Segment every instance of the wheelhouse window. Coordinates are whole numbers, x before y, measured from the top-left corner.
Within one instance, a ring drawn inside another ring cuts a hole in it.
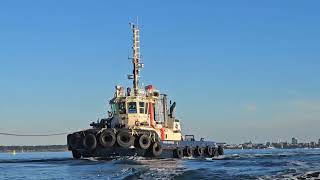
[[[139,102],[139,112],[140,114],[144,114],[145,110],[144,112],[145,104],[144,102]]]
[[[114,115],[116,111],[116,105],[113,103],[111,103],[111,111]]]
[[[135,102],[129,102],[128,105],[128,112],[131,113],[137,113],[137,103]]]
[[[117,104],[119,105],[118,106],[119,114],[126,114],[126,106],[125,102],[121,102]]]

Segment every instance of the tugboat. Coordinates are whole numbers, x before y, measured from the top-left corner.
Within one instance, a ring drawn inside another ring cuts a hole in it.
[[[132,59],[133,67],[133,74],[127,77],[133,81],[133,88],[125,88],[121,86],[116,86],[114,96],[109,102],[110,106],[110,111],[108,111],[108,117],[97,121],[90,124],[91,128],[68,134],[67,139],[68,150],[71,151],[74,159],[78,159],[82,157],[100,157],[104,158],[111,157],[134,156],[166,158],[199,157],[216,157],[223,154],[223,147],[212,141],[205,141],[202,137],[199,141],[195,140],[194,135],[182,135],[180,120],[174,116],[174,110],[176,106],[176,102],[168,102],[168,96],[165,94],[160,94],[159,90],[155,89],[153,85],[149,85],[143,88],[139,88],[139,78],[140,70],[143,68],[144,64],[140,62],[140,41],[139,28],[135,24],[129,23],[133,34],[133,55]]]

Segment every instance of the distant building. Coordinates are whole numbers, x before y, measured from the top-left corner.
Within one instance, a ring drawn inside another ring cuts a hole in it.
[[[318,146],[320,146],[320,138],[318,141]]]
[[[290,144],[294,145],[297,145],[298,143],[298,139],[293,137],[292,139],[292,143]]]

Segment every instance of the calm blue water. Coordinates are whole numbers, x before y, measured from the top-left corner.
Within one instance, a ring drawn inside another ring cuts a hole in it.
[[[320,173],[320,149],[296,149],[294,150],[225,150],[226,155],[218,160],[204,159],[200,160],[196,159],[184,159],[180,160],[172,159],[149,160],[144,158],[127,158],[107,160],[99,160],[92,158],[81,160],[73,160],[69,152],[22,153],[14,155],[6,153],[0,153],[0,179],[37,179],[132,179],[226,179],[297,179],[316,176]]]

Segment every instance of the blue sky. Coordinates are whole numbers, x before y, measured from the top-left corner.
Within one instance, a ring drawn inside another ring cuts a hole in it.
[[[258,142],[288,140],[293,136],[303,141],[320,139],[318,131],[320,124],[320,87],[319,82],[320,70],[320,22],[319,1],[220,1],[136,1],[65,1],[55,0],[49,1],[0,1],[0,131],[22,133],[48,133],[72,131],[89,127],[89,123],[103,117],[107,110],[107,99],[112,98],[115,84],[132,85],[125,77],[131,72],[131,62],[127,58],[131,53],[131,33],[128,23],[138,16],[141,29],[141,50],[145,67],[142,72],[142,83],[152,84],[177,102],[177,116],[182,120],[184,132],[220,141],[235,143],[252,140]],[[39,138],[21,138],[0,136],[0,144],[65,144],[65,137]]]

